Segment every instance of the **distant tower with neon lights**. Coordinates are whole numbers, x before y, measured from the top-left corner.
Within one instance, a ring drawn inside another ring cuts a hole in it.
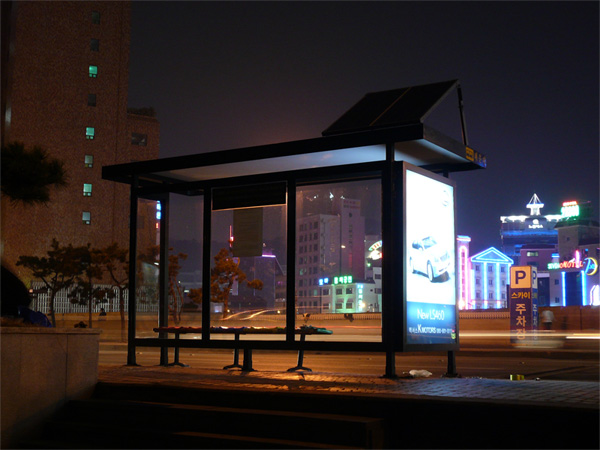
[[[558,233],[555,226],[561,218],[561,214],[556,214],[542,215],[541,210],[544,206],[544,204],[535,192],[526,206],[530,210],[530,214],[526,215],[509,215],[500,217],[501,224],[500,233],[502,244],[501,249],[502,253],[512,258],[515,263],[519,262],[520,251],[523,246],[535,244],[554,245],[558,245]]]
[[[538,196],[534,193],[527,206],[530,210],[530,215],[533,216],[539,216],[540,214],[540,210],[544,207],[544,203],[541,202]]]

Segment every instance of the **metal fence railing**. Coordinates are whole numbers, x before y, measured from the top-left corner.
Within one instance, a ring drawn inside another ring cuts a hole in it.
[[[74,303],[72,300],[72,289],[67,290],[63,289],[56,294],[54,301],[54,312],[58,314],[69,313],[88,313],[88,304]],[[107,285],[95,285],[95,287],[110,289],[114,295],[105,295],[100,302],[92,301],[92,313],[98,313],[103,309],[107,312],[115,312],[119,311],[119,297],[118,288]],[[50,296],[44,284],[40,282],[32,282],[33,295],[32,293],[33,300],[30,307],[35,310],[47,314],[50,312]],[[136,306],[136,312],[158,312],[158,302],[142,292]],[[124,311],[128,312],[128,289],[123,290],[124,302]]]

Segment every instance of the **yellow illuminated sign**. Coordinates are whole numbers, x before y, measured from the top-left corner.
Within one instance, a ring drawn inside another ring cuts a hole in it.
[[[510,271],[510,287],[514,289],[532,288],[532,266],[511,266]]]

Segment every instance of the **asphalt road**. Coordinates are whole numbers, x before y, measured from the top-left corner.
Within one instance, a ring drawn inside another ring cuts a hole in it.
[[[539,351],[528,352],[516,349],[499,349],[470,349],[456,355],[456,371],[463,377],[476,377],[496,379],[509,379],[511,374],[525,375],[525,379],[588,381],[600,382],[600,366],[597,357],[590,357],[588,352],[579,357],[576,349],[559,352]],[[377,353],[315,352],[306,351],[304,357],[304,366],[311,368],[313,372],[373,375],[383,375],[385,371],[385,355]],[[447,371],[447,353],[415,354],[398,353],[396,357],[396,372],[398,376],[408,376],[410,370],[425,370],[431,373],[431,377],[442,377]],[[211,369],[218,369],[233,363],[233,350],[225,349],[180,349],[180,361],[192,367]],[[297,353],[293,351],[284,351],[254,350],[253,355],[253,368],[262,371],[284,371],[297,364]],[[126,365],[126,344],[101,343],[99,361],[100,365]],[[152,348],[137,348],[136,361],[141,365],[159,365],[159,350]],[[169,350],[169,361],[173,361],[173,349]],[[242,361],[242,354],[240,350],[240,364]]]

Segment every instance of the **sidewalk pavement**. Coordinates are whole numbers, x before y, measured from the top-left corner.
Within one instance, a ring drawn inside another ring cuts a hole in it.
[[[430,399],[469,402],[483,401],[502,404],[543,406],[549,408],[599,410],[600,392],[598,383],[577,381],[521,380],[517,381],[476,378],[404,378],[389,379],[373,376],[347,374],[274,372],[268,371],[244,372],[230,370],[151,366],[107,366],[99,366],[99,381],[112,384],[157,386],[196,389],[236,390],[261,392],[309,393],[314,395],[370,397],[381,398]]]

